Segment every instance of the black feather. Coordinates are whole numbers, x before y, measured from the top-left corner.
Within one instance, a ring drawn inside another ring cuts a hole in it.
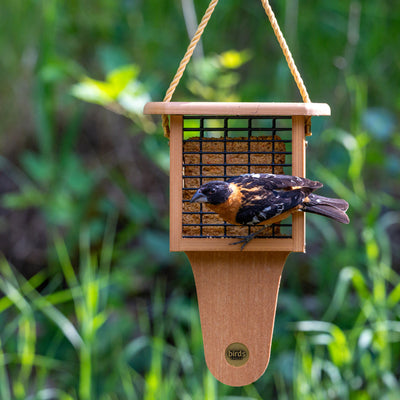
[[[310,206],[315,205],[327,205],[338,208],[344,212],[348,210],[349,206],[348,202],[342,199],[332,198],[330,198],[314,194],[310,194],[308,197],[309,201],[308,205]]]
[[[296,190],[286,191],[268,190],[260,188],[261,195],[254,195],[255,191],[247,192],[247,194],[245,189],[240,190],[244,195],[243,204],[236,216],[236,220],[239,224],[254,225],[258,224],[292,209],[301,204],[306,196],[301,190]]]
[[[350,222],[349,218],[345,212],[338,208],[333,206],[322,204],[324,205],[316,205],[310,206],[307,204],[305,204],[303,210],[307,212],[325,216],[342,223],[347,224]]]
[[[317,181],[312,181],[306,178],[299,177],[295,176],[274,174],[244,174],[237,177],[230,178],[227,182],[232,183],[238,184],[246,188],[251,189],[255,187],[261,187],[272,190],[275,189],[289,190],[295,187],[300,187],[306,190],[310,188],[309,193],[323,186],[323,184]]]

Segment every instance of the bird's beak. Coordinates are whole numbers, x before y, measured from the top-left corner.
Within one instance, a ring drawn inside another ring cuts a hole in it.
[[[191,203],[196,202],[201,203],[208,202],[207,196],[206,196],[202,193],[200,189],[198,189],[191,199],[190,201]]]

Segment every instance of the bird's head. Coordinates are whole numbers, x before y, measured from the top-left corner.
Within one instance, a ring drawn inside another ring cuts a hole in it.
[[[224,203],[229,197],[232,191],[228,183],[221,181],[212,181],[202,185],[196,192],[190,201],[191,203],[196,202],[210,203],[211,204],[216,205]]]

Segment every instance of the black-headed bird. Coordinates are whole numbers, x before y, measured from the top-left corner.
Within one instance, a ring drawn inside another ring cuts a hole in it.
[[[206,203],[209,208],[220,216],[226,223],[251,226],[264,225],[262,229],[232,244],[243,243],[242,249],[252,239],[269,226],[279,222],[296,212],[310,212],[328,217],[342,223],[349,224],[349,219],[346,213],[349,205],[344,199],[329,198],[312,193],[323,186],[320,182],[296,176],[269,174],[250,173],[231,178],[226,181],[211,181],[204,184],[197,190],[190,201],[193,202]]]

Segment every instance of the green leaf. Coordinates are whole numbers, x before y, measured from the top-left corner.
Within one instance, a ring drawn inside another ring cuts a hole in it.
[[[83,81],[77,84],[73,85],[71,90],[71,94],[76,97],[87,102],[98,104],[103,106],[114,101],[113,97],[109,95],[110,90],[107,83],[94,80],[86,77]]]
[[[21,192],[17,193],[8,193],[2,196],[0,204],[7,208],[16,209],[25,209],[23,208],[42,206],[46,200],[45,193],[40,192],[39,190],[30,186],[22,188]]]
[[[400,283],[396,285],[389,295],[387,301],[389,307],[391,308],[395,306],[396,306],[396,304],[400,302]]]
[[[138,114],[142,114],[144,105],[151,100],[150,96],[143,84],[137,81],[132,81],[119,93],[118,98],[118,102],[124,109],[130,113]]]
[[[93,331],[95,332],[104,324],[108,317],[108,314],[104,312],[100,312],[95,316],[93,317],[92,326]]]
[[[119,93],[132,81],[137,79],[139,72],[139,68],[134,65],[126,65],[113,70],[107,75],[106,80],[108,84],[112,86],[115,91]]]
[[[226,73],[219,78],[218,83],[218,87],[221,89],[229,89],[238,84],[240,80],[240,75],[237,73],[231,72],[233,73]]]
[[[150,97],[144,85],[137,80],[139,69],[136,65],[126,65],[113,70],[106,77],[106,81],[99,81],[86,76],[81,82],[74,85],[71,90],[72,95],[82,100],[104,106],[108,106],[117,103],[126,111],[133,114],[142,114],[144,104],[150,101]]]
[[[69,76],[79,77],[82,73],[81,67],[74,61],[66,57],[60,57],[53,54],[39,70],[40,77],[45,83],[55,84],[62,81],[64,79]]]
[[[332,341],[328,344],[328,348],[333,362],[336,366],[341,367],[351,361],[351,352],[348,344],[347,339],[344,333],[338,326],[332,325],[330,331],[332,337]]]
[[[52,179],[54,175],[55,165],[52,161],[47,158],[31,152],[25,152],[21,157],[21,162],[24,167],[24,169],[36,182],[41,183],[49,183]]]
[[[247,50],[242,51],[230,50],[223,53],[219,56],[219,60],[222,66],[229,69],[236,69],[240,67],[244,64],[251,59],[251,52]]]

